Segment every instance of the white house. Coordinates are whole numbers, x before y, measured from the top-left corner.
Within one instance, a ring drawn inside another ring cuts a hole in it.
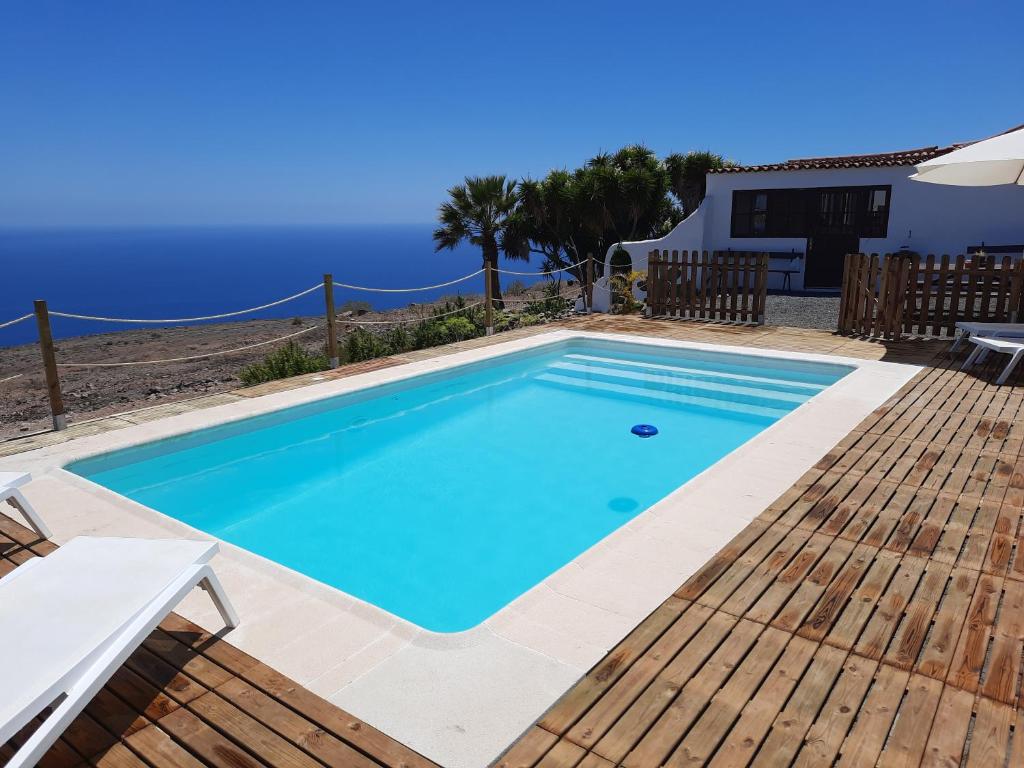
[[[607,275],[632,268],[644,272],[650,250],[708,251],[723,250],[770,252],[769,288],[799,290],[834,289],[841,284],[844,257],[847,252],[886,253],[907,250],[921,254],[967,254],[984,246],[986,253],[1021,255],[1024,250],[1024,187],[1016,185],[988,187],[959,187],[910,181],[913,165],[949,152],[965,144],[875,154],[797,159],[778,163],[730,168],[708,173],[706,197],[700,207],[663,238],[621,244],[632,260],[631,265],[614,245],[605,256],[604,279],[595,283],[594,310],[608,310]]]

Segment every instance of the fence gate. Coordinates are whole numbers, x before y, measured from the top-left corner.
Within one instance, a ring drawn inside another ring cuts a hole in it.
[[[870,336],[897,339],[906,334],[925,336],[954,336],[956,323],[962,321],[997,322],[1019,322],[1024,308],[1024,262],[1015,263],[1008,255],[999,260],[974,254],[970,262],[962,254],[953,260],[947,255],[940,257],[897,254],[848,254],[846,258],[838,325],[840,334]]]
[[[763,324],[767,281],[768,257],[766,253],[723,251],[665,251],[650,251],[648,263],[647,296],[649,316],[656,318],[678,318],[758,324]]]

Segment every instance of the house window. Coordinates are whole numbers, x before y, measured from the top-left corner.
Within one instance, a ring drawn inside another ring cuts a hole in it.
[[[731,223],[731,237],[805,237],[813,233],[847,234],[859,237],[882,237],[886,236],[891,187],[856,187],[756,190],[734,190]]]

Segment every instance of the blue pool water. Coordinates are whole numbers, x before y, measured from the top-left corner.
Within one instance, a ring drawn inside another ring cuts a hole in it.
[[[762,360],[728,354],[667,350],[620,343],[572,340],[347,395],[76,462],[67,469],[145,505],[367,601],[432,631],[451,632],[473,627],[663,497],[851,370],[845,366]],[[630,433],[632,425],[656,425],[659,435],[644,440]]]

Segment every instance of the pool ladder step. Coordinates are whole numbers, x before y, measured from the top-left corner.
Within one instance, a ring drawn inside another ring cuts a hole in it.
[[[675,404],[693,406],[727,413],[771,419],[775,420],[787,414],[796,405],[788,404],[781,407],[747,402],[704,395],[645,388],[641,386],[569,375],[553,370],[537,376],[535,380],[558,388],[590,391],[601,394],[612,394],[642,402],[655,402],[661,404]]]
[[[787,392],[811,396],[826,389],[829,384],[824,384],[775,376],[770,377],[738,373],[721,370],[702,368],[697,361],[690,365],[674,365],[574,353],[565,356],[573,362],[619,370],[645,372],[692,380],[697,380],[751,387],[760,390]]]
[[[754,386],[735,383],[728,383],[692,377],[678,377],[659,372],[638,371],[569,362],[557,362],[550,365],[549,372],[562,376],[592,383],[602,383],[631,386],[640,391],[651,393],[657,392],[683,395],[724,402],[735,403],[788,411],[807,400],[811,395],[760,389]]]

